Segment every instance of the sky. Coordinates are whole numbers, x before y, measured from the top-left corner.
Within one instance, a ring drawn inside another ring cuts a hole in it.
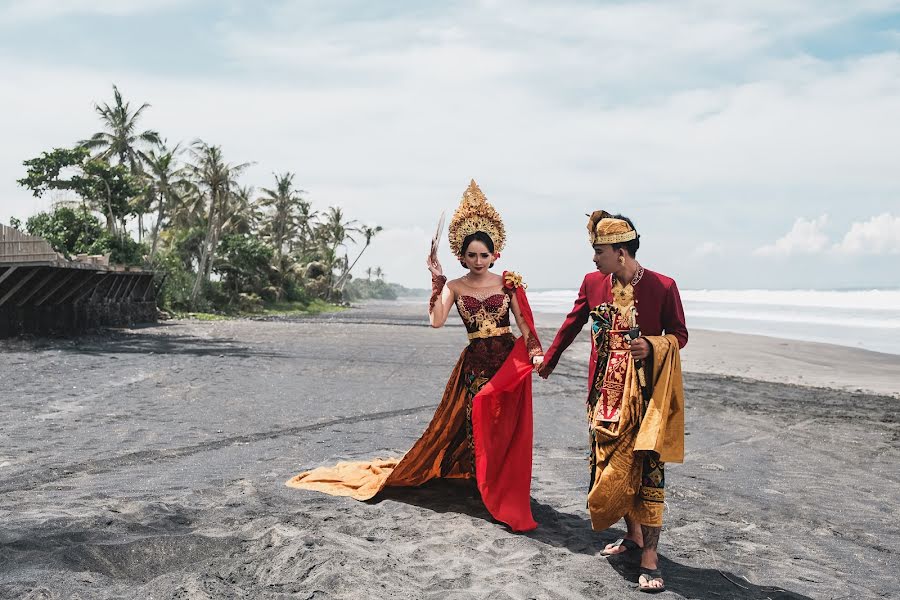
[[[584,215],[598,209],[631,216],[642,238],[638,259],[645,267],[673,276],[683,289],[828,289],[900,287],[900,0],[758,0],[738,3],[706,0],[623,2],[482,0],[441,2],[165,0],[0,0],[0,223],[50,208],[53,197],[37,199],[15,182],[24,175],[23,161],[55,147],[70,146],[100,129],[94,103],[111,102],[113,83],[132,104],[149,103],[140,127],[159,131],[171,144],[199,139],[220,146],[231,163],[254,162],[240,181],[246,185],[273,187],[273,173],[291,172],[317,210],[337,205],[359,222],[384,227],[356,268],[382,266],[387,280],[422,289],[431,285],[424,258],[440,212],[452,213],[472,177],[505,219],[509,243],[495,269],[519,270],[533,289],[576,288],[592,266]],[[444,239],[441,258],[448,276],[463,275]]]

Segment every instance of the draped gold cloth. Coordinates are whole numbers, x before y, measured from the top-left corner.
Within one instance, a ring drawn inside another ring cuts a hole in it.
[[[314,490],[332,495],[353,497],[358,500],[369,500],[385,487],[418,486],[434,478],[472,478],[461,466],[472,459],[462,455],[471,452],[466,443],[456,443],[454,437],[465,425],[466,418],[464,397],[466,392],[461,376],[464,351],[450,377],[441,401],[430,423],[421,437],[401,459],[379,459],[356,462],[342,462],[332,467],[322,467],[298,474],[285,483],[290,487]]]
[[[640,491],[644,450],[658,453],[660,462],[682,462],[684,454],[684,397],[678,341],[673,335],[643,337],[653,346],[653,363],[652,368],[653,392],[642,420],[643,401],[634,362],[630,361],[625,378],[625,386],[619,423],[613,429],[595,428],[595,443],[594,448],[597,470],[593,486],[588,495],[588,505],[593,528],[598,531],[607,529],[627,514],[633,515],[642,525],[661,527],[664,504],[660,501],[650,501]]]

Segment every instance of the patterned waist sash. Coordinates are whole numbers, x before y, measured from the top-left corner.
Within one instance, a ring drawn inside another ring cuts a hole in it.
[[[589,396],[589,417],[593,426],[604,426],[600,424],[619,421],[629,365],[632,361],[629,339],[635,335],[636,331],[632,315],[623,315],[616,306],[604,303],[592,310],[590,314],[592,319],[591,331],[597,357],[595,379],[591,384],[591,392]]]
[[[612,330],[608,332],[608,349],[604,361],[598,367],[594,384],[594,422],[619,422],[626,381],[626,376],[631,358],[631,351],[625,336],[629,331]]]
[[[470,341],[474,339],[494,337],[505,335],[511,333],[511,327],[507,326],[505,327],[495,327],[488,329],[481,329],[477,331],[468,333],[468,338]]]

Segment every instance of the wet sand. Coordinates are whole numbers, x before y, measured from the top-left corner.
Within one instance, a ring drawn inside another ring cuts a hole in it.
[[[583,504],[587,477],[583,415],[586,335],[574,344],[549,381],[535,381],[534,513],[541,527],[521,536],[492,521],[467,485],[437,484],[389,493],[368,504],[287,488],[283,482],[300,470],[345,459],[400,455],[426,426],[466,337],[459,325],[431,331],[417,306],[377,303],[343,313],[297,320],[170,322],[148,328],[103,333],[74,340],[0,341],[0,598],[606,598],[637,597],[634,571],[597,553],[622,530],[593,533]],[[894,595],[900,557],[897,499],[900,495],[900,428],[895,383],[900,380],[900,357],[711,332],[694,332],[685,355],[687,410],[686,463],[667,468],[668,508],[661,549],[669,591],[659,597],[754,599],[774,598],[885,598]],[[538,324],[553,327],[557,319],[541,317]]]

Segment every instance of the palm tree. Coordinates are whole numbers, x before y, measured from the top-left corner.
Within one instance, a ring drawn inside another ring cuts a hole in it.
[[[113,106],[95,104],[94,109],[99,114],[105,130],[95,133],[90,139],[81,141],[79,145],[90,150],[98,151],[96,156],[111,162],[111,158],[118,158],[118,163],[130,169],[132,176],[143,177],[144,173],[140,151],[141,146],[162,144],[159,134],[152,130],[138,131],[138,121],[144,110],[150,106],[147,102],[133,111],[129,102],[125,102],[117,87],[113,84],[114,100]],[[139,239],[142,235],[143,229],[143,213],[149,207],[139,204],[134,207],[138,218]]]
[[[131,104],[124,101],[120,92],[114,84],[114,106],[95,104],[95,108],[107,130],[94,134],[90,139],[82,141],[80,145],[91,150],[100,150],[98,157],[108,160],[114,157],[118,158],[118,164],[122,164],[131,168],[133,172],[139,169],[140,158],[137,147],[143,144],[159,146],[162,142],[157,131],[147,130],[137,134],[137,122],[143,111],[151,105],[145,103],[135,110],[131,110]]]
[[[338,247],[344,245],[347,241],[351,241],[355,242],[353,235],[359,231],[355,220],[344,220],[344,214],[341,208],[337,207],[329,207],[327,211],[324,215],[324,220],[318,226],[318,234],[321,241],[329,247],[332,252],[336,252]]]
[[[141,160],[146,163],[149,173],[150,182],[147,189],[148,199],[148,207],[155,200],[157,208],[157,215],[151,233],[151,241],[150,261],[154,258],[158,245],[159,231],[164,221],[182,202],[190,186],[189,182],[184,178],[185,172],[177,163],[177,156],[180,152],[180,144],[169,150],[163,145],[146,153],[140,151]]]
[[[233,188],[237,186],[235,179],[250,163],[234,165],[225,162],[221,148],[217,146],[211,146],[198,138],[193,144],[191,150],[193,161],[189,166],[193,178],[206,206],[206,217],[205,221],[206,231],[200,254],[197,274],[191,293],[191,305],[195,306],[203,282],[208,281],[216,250],[225,222],[229,215],[226,212]]]
[[[326,264],[329,282],[329,298],[335,288],[334,275],[334,269],[340,267],[341,261],[337,255],[337,249],[348,241],[356,242],[353,235],[359,231],[354,220],[345,220],[342,209],[338,207],[330,207],[325,214],[325,219],[318,224],[316,232],[320,243],[323,247],[320,250]],[[341,276],[343,278],[344,269]]]
[[[184,181],[184,188],[178,202],[169,208],[169,217],[171,229],[181,230],[190,229],[196,227],[202,227],[205,223],[206,208],[205,203],[205,198],[199,187],[193,179],[193,169],[189,166],[185,166],[187,177]]]
[[[369,246],[373,237],[384,229],[380,226],[371,227],[367,226],[363,226],[358,230],[365,236],[365,243],[363,247],[352,263],[335,285],[338,289],[343,290],[343,288],[349,278],[349,274],[364,252]],[[371,267],[369,270],[369,278],[371,278]]]
[[[243,186],[237,185],[229,194],[224,212],[225,218],[222,229],[223,234],[248,234],[255,230],[262,217],[253,198],[255,191],[252,186]]]
[[[315,238],[315,231],[318,225],[319,212],[311,209],[311,203],[303,199],[298,206],[297,221],[297,236],[296,240],[297,248],[297,252],[302,262],[309,259],[309,253],[314,246]],[[294,249],[292,242],[291,250],[293,253]]]
[[[301,215],[309,212],[309,204],[302,199],[299,194],[303,191],[293,189],[293,182],[294,174],[289,172],[282,175],[274,174],[276,182],[275,189],[262,188],[264,195],[258,200],[259,205],[270,211],[264,219],[263,231],[270,241],[275,251],[275,262],[280,265],[286,244],[290,248],[300,229]]]

